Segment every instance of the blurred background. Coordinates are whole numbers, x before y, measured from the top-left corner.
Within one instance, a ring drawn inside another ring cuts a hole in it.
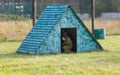
[[[4,41],[5,40],[9,41],[10,40],[23,40],[26,35],[32,27],[32,0],[0,0],[0,40]],[[108,35],[119,35],[120,33],[120,0],[95,0],[95,29],[101,28],[105,28],[107,36]],[[35,18],[39,17],[42,12],[46,6],[50,5],[63,4],[67,4],[71,5],[71,6],[79,17],[80,17],[90,31],[91,31],[91,0],[37,0],[37,17]]]

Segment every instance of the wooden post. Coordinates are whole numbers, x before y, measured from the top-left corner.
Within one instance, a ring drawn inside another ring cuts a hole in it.
[[[33,25],[34,26],[36,19],[36,0],[32,0],[32,13]]]
[[[91,11],[92,23],[92,33],[94,36],[94,24],[95,12],[95,0],[91,0]]]

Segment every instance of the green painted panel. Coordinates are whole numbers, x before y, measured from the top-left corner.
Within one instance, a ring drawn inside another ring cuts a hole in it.
[[[25,39],[19,48],[17,52],[26,53],[39,54],[56,53],[61,53],[61,29],[64,28],[76,28],[77,32],[76,35],[77,33],[77,50],[75,51],[80,52],[81,52],[97,50],[101,50],[102,48],[95,38],[92,35],[89,31],[85,26],[81,20],[77,17],[75,13],[70,6],[66,5],[64,6],[59,5],[55,6],[48,6],[39,18],[39,19],[36,23],[35,25]],[[54,13],[56,12],[56,14],[53,14],[52,12],[48,13],[45,12],[49,10],[50,11],[54,11]],[[57,14],[58,11],[64,11],[59,14]]]
[[[95,29],[94,31],[94,35],[96,39],[105,39],[106,35],[105,33],[105,29]]]

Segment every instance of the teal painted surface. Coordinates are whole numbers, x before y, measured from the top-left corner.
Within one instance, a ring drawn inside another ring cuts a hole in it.
[[[106,35],[105,33],[105,29],[95,29],[94,32],[95,38],[98,39],[105,39]]]
[[[86,51],[99,50],[103,48],[100,45],[94,38],[82,22],[75,14],[73,10],[72,10],[70,6],[66,5],[63,6],[59,5],[55,6],[57,5],[54,6],[48,6],[43,12],[38,20],[35,25],[25,39],[19,48],[17,52],[27,53],[38,54],[56,53],[61,53],[61,28],[76,28],[77,30],[77,52],[82,52]]]
[[[48,6],[43,12],[40,16],[36,23],[29,33],[28,34],[27,36],[23,41],[21,45],[17,51],[17,52],[26,53],[30,53],[35,54],[38,50],[39,49],[41,44],[44,45],[45,45],[43,42],[51,31],[53,30],[54,26],[58,21],[61,17],[65,10],[68,6],[69,5],[59,6],[55,5],[57,6]]]

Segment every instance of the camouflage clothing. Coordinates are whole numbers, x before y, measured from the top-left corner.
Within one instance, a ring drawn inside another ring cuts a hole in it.
[[[63,51],[66,53],[70,53],[72,48],[72,41],[69,36],[66,35],[64,38],[64,39]]]

